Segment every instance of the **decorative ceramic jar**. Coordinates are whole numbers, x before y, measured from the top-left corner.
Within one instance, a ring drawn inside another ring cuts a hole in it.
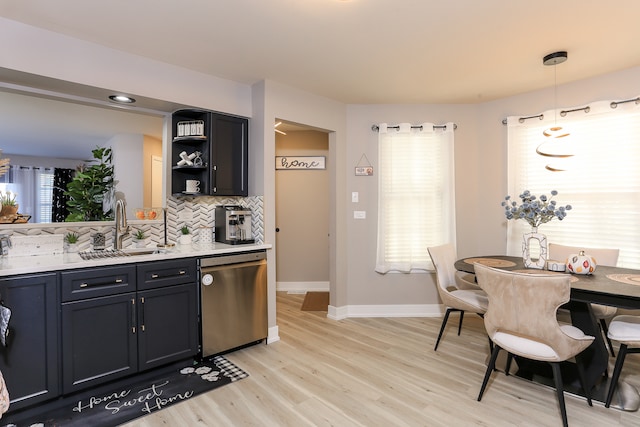
[[[184,234],[180,235],[178,240],[180,245],[190,245],[192,242],[192,236],[189,234]]]
[[[143,239],[133,238],[133,243],[136,248],[145,248],[146,246],[146,239]]]
[[[579,254],[573,254],[568,257],[566,263],[566,270],[571,273],[576,274],[589,275],[593,273],[596,269],[597,264],[595,258],[589,255],[586,255],[584,251],[580,251]]]
[[[523,263],[526,268],[539,269],[544,269],[548,258],[547,247],[547,240],[545,235],[538,233],[537,227],[532,227],[532,232],[523,235]],[[531,255],[531,244],[538,246],[538,249],[539,256],[537,260],[532,260]]]

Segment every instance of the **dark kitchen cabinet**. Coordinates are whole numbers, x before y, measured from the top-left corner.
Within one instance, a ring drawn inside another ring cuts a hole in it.
[[[62,304],[62,317],[63,393],[65,394],[99,384],[137,372],[137,344],[135,310],[136,293],[135,292],[117,295],[94,298],[66,303]]]
[[[138,339],[138,366],[141,371],[196,355],[198,351],[197,290],[195,284],[184,284],[151,290],[138,293],[138,322],[139,326]]]
[[[121,267],[108,267],[84,269],[64,272],[60,273],[62,302],[61,314],[63,393],[65,394],[99,384],[137,372],[136,299],[136,271],[135,264]]]
[[[196,355],[199,350],[197,286],[197,266],[194,258],[139,264],[137,269],[138,291],[138,347],[139,351],[138,364],[141,371],[168,363],[181,360]]]
[[[172,115],[172,123],[173,135],[171,152],[172,160],[172,174],[171,190],[173,195],[208,195],[211,189],[210,182],[211,113],[203,110],[179,110]],[[186,186],[186,180],[194,180],[199,181],[199,192],[188,192]],[[182,163],[184,159],[181,155],[188,157],[197,153],[201,155],[189,160],[192,164]]]
[[[63,390],[65,394],[196,355],[199,349],[198,336],[196,269],[196,260],[187,259],[145,263],[123,267],[94,268],[61,273],[63,290],[62,323]]]
[[[211,195],[226,196],[248,196],[248,119],[218,114],[212,114],[211,177]]]
[[[172,143],[172,194],[176,196],[183,195],[248,196],[248,119],[240,117],[200,110],[179,110],[172,115],[173,138]],[[194,152],[201,152],[201,161],[196,164],[179,164],[183,159],[181,155],[189,157]],[[196,180],[200,182],[199,192],[187,192],[186,180]]]
[[[2,302],[12,311],[9,326],[9,334],[5,346],[0,345],[0,367],[10,394],[10,412],[59,396],[58,353],[58,315],[57,283],[55,273],[7,278],[0,280],[0,293]]]

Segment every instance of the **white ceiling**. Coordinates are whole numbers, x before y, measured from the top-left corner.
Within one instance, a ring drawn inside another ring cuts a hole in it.
[[[99,2],[82,0],[1,0],[0,16],[121,50],[247,84],[269,79],[346,103],[478,103],[554,85],[554,69],[542,65],[542,56],[557,50],[568,50],[569,60],[556,68],[558,84],[590,77],[640,65],[640,24],[640,0],[519,0],[206,0],[112,0]]]

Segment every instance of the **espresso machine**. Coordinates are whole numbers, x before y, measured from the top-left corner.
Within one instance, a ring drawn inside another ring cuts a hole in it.
[[[252,237],[252,214],[251,210],[237,205],[225,205],[223,206],[216,206],[215,211],[215,241],[228,244],[248,244],[256,242]]]

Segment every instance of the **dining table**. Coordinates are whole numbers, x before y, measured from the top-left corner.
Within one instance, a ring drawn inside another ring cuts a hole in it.
[[[640,310],[640,270],[606,266],[597,266],[592,274],[583,275],[537,269],[525,268],[522,257],[498,255],[461,258],[453,264],[457,270],[473,274],[475,263],[509,271],[534,274],[566,274],[571,276],[570,285],[570,301],[561,307],[569,311],[571,323],[582,330],[587,335],[595,336],[594,342],[581,354],[586,376],[586,385],[591,391],[593,401],[604,402],[610,381],[608,373],[609,353],[606,347],[599,324],[591,308],[591,303],[613,306],[624,309]],[[518,365],[515,375],[531,381],[553,386],[552,374],[547,364],[515,357]],[[618,383],[617,391],[612,402],[611,407],[628,411],[636,411],[640,406],[640,395],[637,389],[622,379]],[[584,395],[580,383],[575,363],[562,363],[565,391],[578,395]]]

